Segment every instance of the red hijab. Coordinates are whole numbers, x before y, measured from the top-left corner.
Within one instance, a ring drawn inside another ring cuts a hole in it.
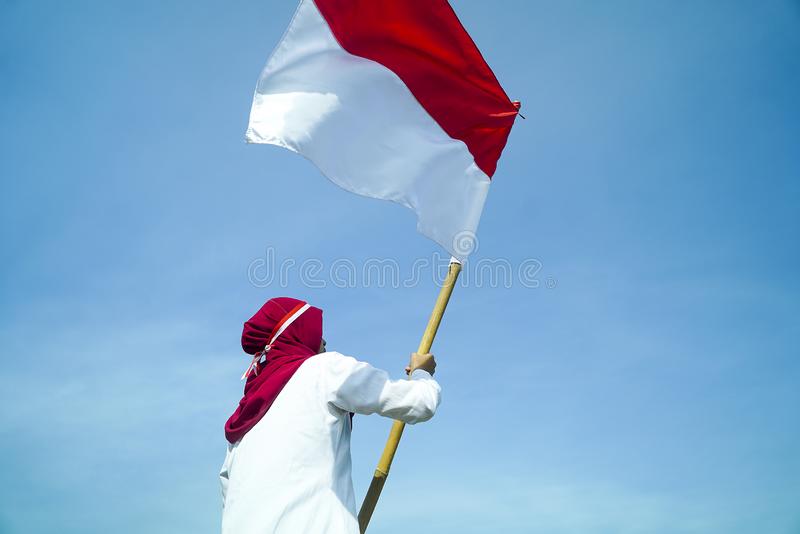
[[[226,423],[225,432],[227,440],[231,443],[237,442],[264,416],[286,384],[304,361],[317,354],[322,340],[322,310],[312,306],[303,313],[283,331],[267,353],[265,362],[257,364],[256,372],[250,373],[244,388],[244,395],[236,410]],[[245,323],[242,336],[242,348],[249,354],[255,354],[263,350],[269,340],[276,325],[291,311],[304,302],[288,297],[279,297],[268,300],[252,318]]]

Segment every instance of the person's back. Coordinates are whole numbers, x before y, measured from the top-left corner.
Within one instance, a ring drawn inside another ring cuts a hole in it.
[[[351,476],[350,439],[352,414],[379,414],[412,424],[430,419],[440,403],[440,387],[428,371],[418,367],[411,374],[411,380],[390,380],[386,372],[336,352],[323,352],[303,360],[259,419],[240,439],[228,445],[228,452],[220,474],[223,494],[223,534],[302,534],[307,533],[358,534],[358,527]],[[416,356],[432,372],[436,364],[430,355]]]

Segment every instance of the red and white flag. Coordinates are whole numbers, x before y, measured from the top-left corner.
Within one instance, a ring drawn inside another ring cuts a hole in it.
[[[257,84],[246,137],[249,142],[279,145],[307,157],[334,183],[356,194],[398,202],[417,212],[418,230],[440,244],[454,256],[462,260],[471,251],[460,240],[474,235],[497,163],[520,106],[510,100],[446,0],[302,0],[287,30],[268,60]]]

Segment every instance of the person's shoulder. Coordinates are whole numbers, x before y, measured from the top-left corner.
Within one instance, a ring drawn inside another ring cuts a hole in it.
[[[316,365],[317,371],[322,380],[325,385],[324,387],[333,391],[337,390],[357,372],[359,362],[354,358],[335,351],[331,351],[318,354],[311,359],[317,360]]]
[[[304,361],[299,370],[303,375],[309,379],[313,376],[320,377],[328,377],[323,380],[329,380],[333,377],[340,375],[349,375],[356,362],[355,359],[334,351],[330,351],[316,354]]]

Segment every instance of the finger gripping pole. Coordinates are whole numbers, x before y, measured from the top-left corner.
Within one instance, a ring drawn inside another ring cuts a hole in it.
[[[384,485],[405,426],[402,421],[394,421],[389,436],[358,515],[360,532],[364,534],[366,530]],[[417,350],[418,353],[425,353],[429,352],[461,269],[461,263],[454,259],[450,263],[447,275],[441,288],[432,312]]]

